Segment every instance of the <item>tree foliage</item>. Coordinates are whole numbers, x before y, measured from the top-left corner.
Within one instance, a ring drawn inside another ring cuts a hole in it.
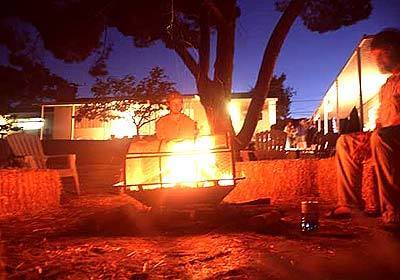
[[[4,114],[13,110],[13,108],[46,100],[74,100],[77,89],[76,86],[70,83],[58,76],[50,73],[48,69],[39,64],[32,65],[28,65],[20,69],[9,66],[0,66],[0,76],[2,77],[0,83],[0,100],[1,104],[0,109],[0,113]]]
[[[125,112],[131,119],[136,128],[137,134],[140,135],[140,129],[146,124],[154,120],[158,117],[157,112],[165,108],[165,100],[167,94],[176,91],[173,82],[169,81],[162,68],[156,67],[150,70],[149,75],[138,81],[133,75],[127,75],[123,77],[108,77],[104,79],[98,78],[92,88],[94,97],[94,101],[79,107],[76,117],[76,121],[80,121],[84,118],[91,119],[98,119],[102,121],[107,121],[122,118],[121,112]]]
[[[0,114],[7,113],[17,106],[29,104],[46,100],[54,100],[69,101],[74,99],[77,91],[76,85],[67,81],[63,78],[50,72],[40,59],[40,55],[37,51],[37,43],[32,38],[32,34],[23,29],[21,30],[16,27],[12,23],[16,24],[14,20],[0,19],[0,43],[8,50],[8,63],[0,66]]]
[[[344,26],[349,26],[362,19],[368,18],[372,10],[371,1],[359,0],[354,0],[350,1],[344,0],[307,0],[300,14],[303,24],[311,31],[315,31],[321,33],[338,29]],[[278,0],[275,5],[277,10],[283,12],[288,6],[291,0]]]
[[[285,87],[284,83],[287,77],[283,72],[279,77],[274,75],[271,81],[270,91],[268,95],[269,97],[273,97],[277,98],[276,110],[276,114],[277,120],[284,120],[288,118],[290,114],[290,107],[292,98],[296,93],[293,88],[289,87]]]
[[[53,53],[58,58],[68,62],[82,61],[98,49],[105,50],[110,44],[105,34],[109,28],[115,28],[125,36],[132,38],[133,45],[137,47],[146,47],[160,40],[168,48],[174,50],[194,77],[200,98],[205,110],[213,132],[225,132],[232,128],[226,106],[231,96],[234,59],[236,24],[237,19],[240,15],[240,8],[236,0],[151,0],[143,1],[121,0],[112,1],[106,0],[56,0],[40,1],[17,0],[9,2],[9,6],[0,13],[2,17],[16,16],[33,25],[41,36],[45,48]],[[324,32],[350,25],[368,17],[371,11],[371,0],[276,0],[276,9],[283,12],[271,35],[266,46],[252,95],[252,100],[242,129],[237,136],[238,142],[246,146],[254,132],[261,111],[269,90],[275,64],[281,48],[288,33],[296,18],[300,16],[305,26],[312,31]],[[107,72],[101,54],[107,54],[100,50],[98,62],[101,75]],[[215,60],[211,61],[212,48],[214,48]]]

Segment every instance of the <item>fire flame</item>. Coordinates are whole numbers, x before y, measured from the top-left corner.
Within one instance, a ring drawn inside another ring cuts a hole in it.
[[[227,162],[232,160],[229,149],[220,154],[216,148],[216,139],[212,136],[201,136],[194,140],[188,140],[172,141],[168,142],[162,150],[164,152],[170,153],[170,155],[161,157],[159,162],[160,166],[154,170],[150,170],[146,168],[146,172],[140,172],[133,176],[130,174],[129,178],[137,178],[144,177],[138,181],[148,182],[142,185],[142,189],[154,189],[162,187],[168,188],[181,186],[194,188],[197,187],[226,186],[234,184],[233,176],[231,168],[232,165],[229,165],[230,168],[222,168]],[[131,190],[139,190],[138,186],[139,182],[135,180],[135,186],[130,187]],[[137,161],[134,166],[144,165],[146,160],[144,157],[139,165]],[[155,184],[148,183],[150,182],[154,181]],[[159,160],[153,159],[153,162]]]
[[[166,158],[166,161],[162,169],[163,181],[167,183],[162,185],[168,187],[178,185],[184,185],[190,187],[195,187],[200,183],[206,180],[215,180],[217,177],[217,171],[215,154],[211,153],[211,149],[214,145],[212,137],[201,137],[195,141],[189,140],[185,140],[173,143],[172,142],[169,151],[175,154]]]

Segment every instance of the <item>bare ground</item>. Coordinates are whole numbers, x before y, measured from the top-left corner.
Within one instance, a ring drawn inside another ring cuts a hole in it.
[[[330,221],[322,219],[320,231],[310,234],[300,233],[298,210],[280,207],[285,215],[282,221],[262,229],[256,229],[237,224],[233,221],[216,225],[194,224],[184,227],[165,227],[169,224],[176,225],[178,221],[164,221],[164,227],[156,227],[137,213],[144,208],[133,199],[125,195],[106,194],[102,195],[93,194],[65,200],[60,208],[27,217],[3,219],[0,223],[2,246],[2,257],[5,268],[5,279],[223,279],[400,279],[400,240],[399,235],[382,231],[378,226],[379,220],[358,215],[347,221]]]

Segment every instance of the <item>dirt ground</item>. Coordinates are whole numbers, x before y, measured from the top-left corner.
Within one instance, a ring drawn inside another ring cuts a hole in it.
[[[379,219],[365,217],[360,214],[348,221],[330,221],[320,218],[321,226],[319,232],[303,234],[299,229],[299,210],[278,206],[279,211],[284,214],[282,221],[261,230],[250,229],[245,226],[238,226],[235,222],[209,226],[194,224],[188,227],[170,227],[156,228],[137,216],[138,211],[143,210],[143,206],[126,195],[107,194],[101,195],[91,194],[64,200],[61,208],[19,219],[13,218],[0,220],[1,238],[1,253],[4,270],[3,279],[204,279],[383,279],[400,279],[400,239],[398,234],[382,231],[379,227]],[[165,224],[176,225],[176,221],[165,221]]]

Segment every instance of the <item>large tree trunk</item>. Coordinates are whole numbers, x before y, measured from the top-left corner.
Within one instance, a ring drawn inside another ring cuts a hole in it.
[[[204,94],[208,95],[212,94],[213,98],[212,99],[202,98],[201,102],[205,110],[210,128],[212,134],[224,134],[228,133],[232,134],[233,132],[232,125],[227,106],[226,100],[223,96],[221,91],[217,92],[215,91],[211,91]]]
[[[268,94],[275,64],[280,51],[289,31],[295,20],[302,10],[305,0],[292,0],[282,15],[271,36],[265,49],[263,59],[256,84],[256,85],[252,92],[252,97],[242,129],[237,135],[237,139],[241,147],[246,147],[251,140],[258,122],[258,118]]]
[[[199,63],[200,69],[197,81],[197,86],[203,107],[204,107],[212,134],[219,134],[234,133],[227,106],[231,98],[234,49],[235,33],[235,29],[237,13],[236,0],[226,0],[218,8],[213,1],[205,1],[200,20],[200,34]],[[217,31],[216,56],[214,67],[214,76],[212,80],[208,77],[209,71],[210,47],[210,34],[209,17],[212,16],[217,23],[216,29]]]
[[[235,25],[237,14],[236,0],[226,0],[218,5],[212,0],[204,0],[203,4],[201,8],[200,21],[199,61],[197,63],[187,50],[177,45],[175,50],[196,79],[196,84],[200,98],[201,103],[205,110],[210,128],[212,134],[219,134],[232,133],[233,131],[227,105],[230,101],[231,95],[233,64],[235,33]],[[214,67],[214,76],[211,80],[209,76],[210,58],[210,46],[211,42],[210,27],[211,22],[215,22],[217,34],[216,53],[216,57]]]

